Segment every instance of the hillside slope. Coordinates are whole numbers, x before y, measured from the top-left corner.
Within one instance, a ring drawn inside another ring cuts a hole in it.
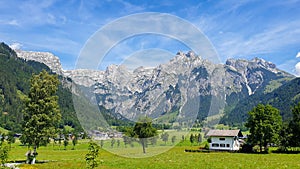
[[[280,113],[283,118],[283,120],[288,120],[292,117],[291,108],[299,102],[300,102],[300,78],[296,78],[279,87],[268,93],[266,93],[260,92],[246,98],[238,102],[235,108],[226,115],[221,121],[223,123],[230,125],[240,125],[247,120],[247,112],[251,111],[256,105],[260,103],[265,104],[269,104],[276,108],[280,109]]]
[[[22,112],[23,106],[22,101],[22,97],[28,93],[30,86],[30,79],[33,74],[37,74],[44,69],[51,72],[49,68],[45,65],[41,63],[33,61],[26,61],[17,57],[16,53],[11,49],[5,43],[1,43],[0,46],[0,105],[0,127],[18,132],[20,132],[21,128],[22,120]],[[62,119],[61,125],[69,125],[73,127],[78,131],[82,129],[76,115],[73,104],[72,99],[72,94],[69,89],[65,88],[60,84],[58,92],[59,100],[59,105],[61,109]],[[59,77],[62,82],[63,78]]]

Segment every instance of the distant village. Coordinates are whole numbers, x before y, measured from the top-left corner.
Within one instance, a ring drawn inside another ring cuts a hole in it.
[[[88,136],[94,139],[95,140],[105,140],[113,138],[121,138],[123,137],[123,133],[121,132],[114,131],[113,133],[113,131],[109,132],[105,132],[97,130],[90,130],[92,131],[88,131]]]

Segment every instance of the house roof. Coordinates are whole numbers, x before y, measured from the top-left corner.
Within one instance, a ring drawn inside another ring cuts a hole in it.
[[[241,130],[211,130],[205,135],[210,136],[225,136],[223,137],[228,136],[233,136],[231,137],[235,136],[239,136],[238,135],[240,131]]]

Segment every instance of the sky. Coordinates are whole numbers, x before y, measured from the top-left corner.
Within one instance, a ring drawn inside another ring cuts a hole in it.
[[[214,47],[221,62],[225,62],[229,58],[251,59],[257,57],[275,63],[281,69],[296,75],[300,75],[300,0],[264,0],[245,0],[241,1],[231,0],[218,1],[214,0],[208,0],[204,1],[192,0],[183,1],[179,0],[162,0],[158,1],[134,0],[130,1],[122,0],[26,0],[1,0],[0,5],[0,40],[16,49],[32,51],[43,51],[50,52],[59,57],[65,70],[75,69],[78,58],[84,46],[91,37],[105,26],[123,17],[146,12],[166,13],[180,18],[190,23],[202,32]],[[159,63],[166,62],[179,51],[188,51],[189,47],[174,38],[158,35],[144,34],[130,37],[113,46],[99,65],[98,69],[105,69],[106,65],[123,63],[134,64],[144,64],[144,66],[154,66]],[[181,25],[169,24],[173,29],[179,29]],[[107,41],[98,41],[99,45],[105,44]]]

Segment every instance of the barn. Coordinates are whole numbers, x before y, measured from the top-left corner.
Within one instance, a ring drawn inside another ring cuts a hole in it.
[[[209,147],[210,150],[219,150],[232,151],[236,151],[240,149],[240,145],[239,138],[243,136],[240,130],[209,130],[209,132],[205,135],[210,138],[211,141]]]

